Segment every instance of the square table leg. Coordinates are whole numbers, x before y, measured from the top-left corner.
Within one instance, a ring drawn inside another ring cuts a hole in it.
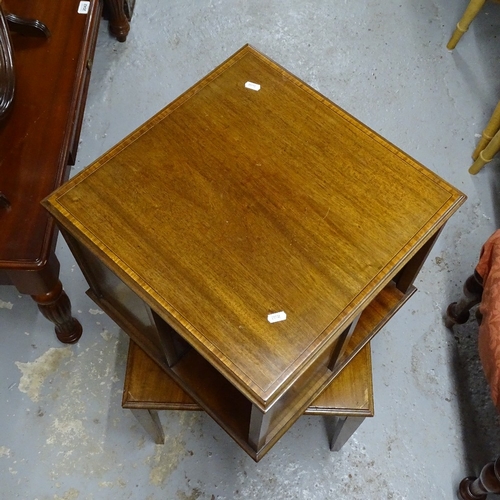
[[[334,420],[334,431],[330,443],[330,451],[339,451],[364,421],[365,417],[344,416],[342,417],[327,417],[325,418]]]
[[[161,424],[157,410],[147,409],[131,409],[132,413],[143,428],[152,438],[156,444],[165,444],[165,438],[162,425]]]

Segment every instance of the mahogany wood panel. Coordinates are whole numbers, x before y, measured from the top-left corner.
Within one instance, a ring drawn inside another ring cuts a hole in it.
[[[61,0],[56,3],[40,1],[3,0],[4,8],[22,17],[41,19],[49,28],[52,35],[47,39],[12,34],[15,61],[16,81],[16,93],[10,115],[0,123],[0,189],[10,202],[10,210],[0,210],[0,268],[15,268],[32,269],[42,265],[46,261],[53,242],[54,223],[39,202],[67,178],[69,171],[67,166],[76,114],[86,81],[87,66],[86,60],[91,54],[91,47],[96,39],[89,33],[98,26],[101,9],[100,3],[94,0],[88,15],[76,13],[78,5],[72,0]]]
[[[88,11],[85,15],[77,12],[79,1],[63,0],[57,2],[4,0],[2,5],[5,10],[23,18],[40,20],[50,29],[50,38],[24,36],[16,31],[12,36],[16,85],[13,103],[6,118],[0,122],[0,189],[3,201],[0,205],[0,283],[15,285],[20,292],[32,295],[44,315],[55,324],[58,338],[63,342],[75,342],[81,336],[81,325],[72,317],[70,304],[58,278],[59,264],[54,254],[55,240],[55,225],[39,202],[68,178],[69,171],[68,162],[75,158],[90,69],[103,4],[98,0],[92,0]]]

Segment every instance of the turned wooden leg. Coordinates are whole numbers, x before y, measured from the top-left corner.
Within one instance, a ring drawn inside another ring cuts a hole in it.
[[[463,287],[463,293],[464,295],[459,302],[454,302],[449,305],[446,312],[445,322],[447,327],[451,328],[456,324],[462,324],[468,321],[470,314],[470,309],[481,301],[483,289],[481,277],[476,273],[467,279]]]
[[[500,457],[484,466],[478,478],[472,477],[467,477],[462,480],[459,486],[458,494],[458,498],[462,500],[486,500],[489,493],[497,494],[500,493]]]
[[[483,131],[480,139],[477,146],[472,155],[472,157],[475,161],[479,155],[485,148],[500,129],[500,101],[496,107],[487,125]]]
[[[339,451],[350,438],[358,428],[364,420],[364,417],[356,417],[352,416],[350,417],[327,417],[335,419],[333,435],[330,444],[330,451]]]
[[[153,439],[156,444],[164,444],[165,440],[163,429],[157,411],[148,409],[131,409],[132,413],[144,429]]]
[[[109,17],[109,29],[112,35],[116,37],[119,42],[125,42],[130,29],[129,19],[127,17],[125,10],[125,0],[104,0],[106,11]]]
[[[15,286],[20,293],[30,295],[39,306],[41,313],[50,321],[54,323],[57,337],[62,343],[74,343],[81,337],[82,328],[79,322],[71,316],[71,307],[69,299],[64,291],[59,278],[60,264],[53,250],[44,263],[32,269],[9,269],[5,270],[9,283]]]
[[[450,50],[453,50],[462,36],[468,29],[472,21],[477,15],[483,6],[486,0],[471,0],[466,9],[462,17],[458,23],[457,22],[456,28],[446,47]]]
[[[477,158],[469,169],[469,173],[475,175],[483,168],[486,163],[490,162],[500,149],[500,131],[497,131],[494,136],[488,144],[479,154]]]
[[[37,295],[32,295],[32,297],[38,305],[39,309],[45,318],[55,324],[55,331],[58,339],[64,343],[74,343],[78,341],[82,334],[82,326],[76,319],[71,316],[71,303],[63,288],[61,283],[58,279],[56,286],[49,292]]]

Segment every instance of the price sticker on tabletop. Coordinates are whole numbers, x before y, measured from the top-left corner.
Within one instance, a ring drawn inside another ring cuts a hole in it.
[[[280,311],[280,312],[273,313],[268,315],[267,318],[269,323],[274,323],[286,320],[287,316],[285,312],[284,311]]]
[[[259,91],[261,87],[260,84],[255,83],[253,82],[247,81],[245,84],[245,88],[250,89],[255,91]]]
[[[90,6],[90,1],[82,1],[84,0],[80,1],[78,9],[78,13],[82,14],[86,14],[89,12]]]

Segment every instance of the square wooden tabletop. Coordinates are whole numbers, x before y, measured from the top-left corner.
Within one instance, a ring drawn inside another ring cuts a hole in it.
[[[46,206],[56,218],[168,321],[218,370],[253,401],[264,403],[274,397],[360,312],[466,199],[464,195],[275,63],[247,45],[45,201]],[[277,313],[286,318],[272,323],[268,315]]]

